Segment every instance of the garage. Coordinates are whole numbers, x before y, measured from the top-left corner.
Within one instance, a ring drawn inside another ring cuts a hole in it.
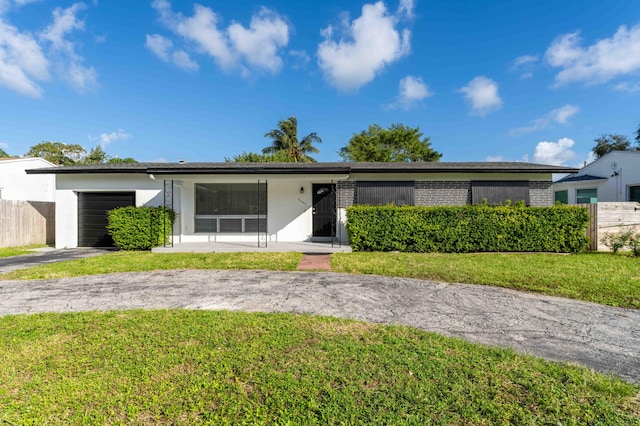
[[[78,195],[78,247],[113,247],[113,241],[107,230],[108,220],[107,211],[115,208],[129,206],[135,206],[135,192],[80,192]]]

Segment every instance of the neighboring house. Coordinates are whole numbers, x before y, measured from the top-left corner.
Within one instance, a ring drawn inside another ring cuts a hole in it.
[[[38,175],[27,175],[26,170],[30,169],[49,168],[56,167],[53,163],[38,157],[31,158],[0,158],[0,199],[11,200],[36,201],[44,201],[53,202],[55,199],[55,178],[52,174]]]
[[[576,173],[574,168],[516,162],[422,163],[143,163],[64,167],[30,170],[35,175],[51,173],[56,175],[56,247],[72,247],[110,244],[106,234],[106,210],[125,205],[172,207],[178,214],[173,231],[173,242],[246,241],[347,241],[345,208],[353,204],[440,205],[481,204],[485,199],[491,204],[523,200],[529,206],[548,206],[553,204],[552,173]]]
[[[553,186],[555,201],[568,204],[584,204],[602,202],[618,202],[633,201],[640,202],[640,151],[612,151],[580,169],[577,173],[571,174],[555,182]]]

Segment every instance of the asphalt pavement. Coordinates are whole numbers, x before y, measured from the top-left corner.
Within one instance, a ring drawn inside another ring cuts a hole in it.
[[[350,318],[385,324],[403,324],[488,345],[513,348],[520,353],[531,354],[552,360],[572,362],[598,371],[617,375],[631,382],[640,383],[640,311],[620,308],[487,286],[439,283],[413,279],[331,273],[246,271],[179,270],[113,274],[38,281],[0,281],[0,315],[45,312],[171,308],[305,313]]]

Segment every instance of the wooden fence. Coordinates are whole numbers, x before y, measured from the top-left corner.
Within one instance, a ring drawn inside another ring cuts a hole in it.
[[[608,233],[616,233],[633,229],[640,233],[640,203],[632,202],[598,202],[600,203],[587,205],[590,211],[590,223],[588,231],[591,242],[590,250],[606,251],[610,250],[602,243],[602,238]]]
[[[53,244],[55,240],[55,202],[49,202],[6,200],[0,200],[0,247],[14,247],[41,244]]]

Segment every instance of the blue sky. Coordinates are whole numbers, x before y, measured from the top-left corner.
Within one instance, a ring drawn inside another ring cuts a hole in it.
[[[0,147],[15,155],[22,155],[34,144],[47,140],[79,144],[88,149],[99,144],[112,156],[133,157],[140,161],[219,161],[244,151],[259,151],[270,142],[263,135],[283,119],[296,114],[301,136],[315,131],[322,139],[318,161],[339,161],[337,152],[354,135],[375,122],[385,127],[396,122],[421,129],[443,156],[442,161],[525,161],[576,166],[589,159],[594,138],[603,133],[618,133],[631,137],[640,124],[640,4],[632,0],[587,1],[430,1],[422,0],[305,2],[277,0],[249,1],[150,1],[88,0],[84,2],[33,0],[0,0]]]

